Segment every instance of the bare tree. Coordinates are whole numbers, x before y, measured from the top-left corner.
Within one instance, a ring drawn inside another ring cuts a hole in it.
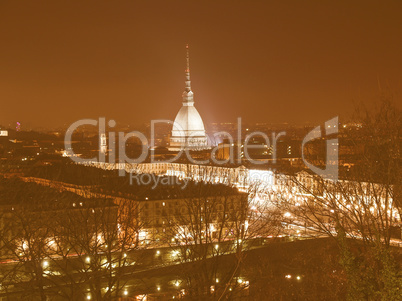
[[[238,192],[236,188],[223,185],[215,184],[214,179],[219,176],[227,176],[220,174],[205,174],[210,171],[204,169],[201,173],[191,177],[201,178],[208,181],[193,183],[184,190],[176,190],[176,197],[162,201],[160,216],[153,216],[154,219],[160,218],[163,245],[168,245],[168,258],[164,261],[169,263],[173,261],[179,264],[180,273],[172,286],[173,291],[175,285],[179,296],[193,300],[222,300],[243,292],[249,285],[240,277],[243,262],[248,250],[261,245],[261,237],[276,236],[278,232],[277,221],[275,214],[267,208],[267,202],[257,201],[256,192],[260,190],[254,185],[249,192]]]
[[[335,238],[339,247],[342,265],[348,277],[349,300],[400,300],[402,280],[395,257],[394,245],[400,244],[400,240],[395,242],[391,236],[392,230],[401,226],[401,208],[399,191],[401,186],[400,155],[401,131],[401,117],[400,112],[389,99],[384,99],[375,111],[365,109],[359,112],[360,120],[359,126],[353,138],[356,144],[364,144],[364,155],[345,171],[341,170],[341,179],[337,181],[328,180],[304,171],[282,177],[282,181],[278,184],[279,189],[275,193],[277,203],[288,223],[318,236],[325,235]]]
[[[27,296],[44,300],[51,296],[67,300],[83,299],[100,300],[110,300],[124,297],[135,290],[137,284],[128,277],[137,269],[137,263],[142,255],[139,237],[141,226],[138,220],[138,203],[135,198],[125,198],[108,195],[93,190],[91,185],[86,187],[35,178],[28,178],[38,183],[25,183],[20,180],[8,180],[4,184],[9,187],[1,197],[8,200],[10,205],[1,209],[1,254],[5,264],[1,264],[2,289],[6,291],[8,296]]]

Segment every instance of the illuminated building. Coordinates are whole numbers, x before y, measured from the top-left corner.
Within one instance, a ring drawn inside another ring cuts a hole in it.
[[[138,224],[142,226],[139,232],[139,242],[149,244],[166,245],[186,243],[192,244],[197,237],[205,242],[209,242],[218,240],[221,231],[226,239],[232,239],[235,237],[233,233],[238,223],[243,223],[246,221],[237,219],[247,207],[247,194],[234,190],[226,189],[226,193],[222,194],[222,187],[215,186],[216,191],[212,192],[206,190],[200,195],[199,191],[192,193],[193,187],[184,189],[184,194],[180,187],[174,194],[172,189],[163,195],[163,191],[150,191],[148,196],[143,198],[139,198],[139,209]],[[202,225],[198,232],[197,226]],[[178,192],[184,195],[175,194]]]
[[[104,133],[102,133],[100,137],[100,143],[101,153],[104,153],[104,155],[107,151],[107,145],[106,134]]]
[[[185,83],[185,90],[182,95],[182,106],[175,119],[170,140],[170,150],[177,151],[182,149],[195,150],[209,149],[207,138],[205,131],[204,124],[200,115],[194,105],[193,94],[191,87],[189,63],[189,56],[188,45],[186,46],[187,52],[187,67],[185,71],[186,80]]]

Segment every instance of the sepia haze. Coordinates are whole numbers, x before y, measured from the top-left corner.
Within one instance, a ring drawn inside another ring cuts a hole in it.
[[[184,88],[185,44],[189,43],[191,51],[192,86],[197,107],[205,122],[236,122],[237,116],[248,122],[263,122],[318,123],[353,110],[353,102],[370,102],[379,94],[379,86],[388,87],[398,95],[402,87],[402,1],[388,1],[380,3],[372,1],[290,1],[286,2],[256,1],[170,1],[68,1],[2,1],[0,5],[0,104],[0,125],[13,127],[17,121],[26,126],[51,128],[68,125],[79,119],[104,117],[128,124],[139,124],[155,119],[173,119],[181,105],[181,95]]]

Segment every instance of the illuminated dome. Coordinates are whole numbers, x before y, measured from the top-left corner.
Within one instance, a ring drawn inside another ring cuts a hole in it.
[[[193,106],[182,106],[177,115],[175,119],[175,123],[184,131],[182,132],[176,128],[178,127],[173,127],[172,135],[177,137],[182,136],[194,136],[198,137],[201,136],[205,136],[205,131],[202,119],[196,108]]]
[[[203,122],[201,117],[194,105],[193,94],[191,87],[189,64],[189,60],[188,45],[187,46],[187,68],[185,72],[186,76],[186,86],[182,96],[183,100],[182,105],[175,119],[170,140],[170,150],[179,150],[183,149],[196,150],[207,149],[208,148],[207,138]]]

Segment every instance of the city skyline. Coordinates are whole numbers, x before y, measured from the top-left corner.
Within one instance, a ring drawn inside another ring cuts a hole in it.
[[[188,301],[313,300],[402,301],[402,179],[401,174],[402,0],[278,1],[255,0],[149,1],[4,1],[0,2],[0,185],[0,300]]]
[[[318,124],[335,116],[350,116],[355,103],[373,101],[378,98],[380,87],[388,89],[398,97],[401,91],[402,43],[399,37],[402,27],[399,14],[402,4],[394,0],[378,8],[374,3],[359,2],[334,4],[322,3],[291,3],[287,4],[255,2],[251,6],[241,2],[222,2],[213,4],[185,3],[172,1],[168,4],[124,3],[117,6],[98,1],[96,6],[89,4],[34,3],[1,3],[0,28],[4,46],[0,51],[0,96],[4,108],[0,114],[0,125],[14,127],[17,121],[24,127],[39,127],[50,128],[67,126],[78,119],[103,117],[116,120],[118,124],[142,124],[154,119],[173,119],[180,107],[185,68],[184,45],[189,42],[192,53],[192,77],[197,107],[206,124],[217,122],[235,122],[238,116],[247,122]]]

